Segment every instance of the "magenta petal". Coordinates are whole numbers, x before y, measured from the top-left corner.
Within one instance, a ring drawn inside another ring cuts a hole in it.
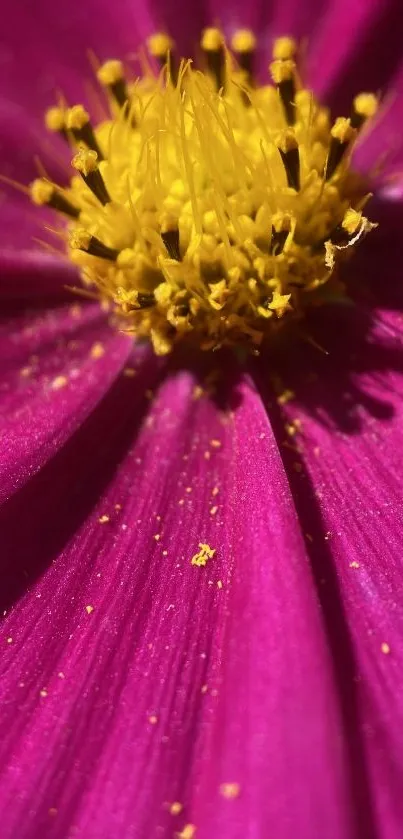
[[[283,408],[285,421],[302,423],[291,439],[283,422],[278,424],[278,438],[285,440],[283,454],[301,523],[307,534],[307,547],[319,581],[324,613],[329,616],[329,633],[334,635],[335,663],[339,673],[341,702],[352,717],[351,736],[361,751],[361,771],[357,766],[354,777],[367,785],[367,794],[361,804],[361,813],[367,818],[361,835],[387,839],[398,839],[403,821],[401,753],[403,748],[403,625],[401,599],[403,573],[402,560],[403,522],[401,508],[401,473],[403,381],[402,314],[378,312],[375,324],[369,332],[368,312],[353,311],[331,315],[324,312],[316,318],[323,324],[311,334],[328,350],[329,356],[307,349],[283,371],[283,386],[296,391],[296,397]],[[349,649],[350,666],[346,666],[346,655],[336,651]],[[280,410],[271,402],[272,416]]]
[[[332,105],[337,114],[348,113],[352,97],[362,90],[379,90],[389,82],[401,59],[401,39],[399,34],[401,22],[401,0],[374,0],[367,2],[344,0],[333,0],[326,7],[310,40],[307,62],[308,80],[318,94]]]
[[[12,318],[0,328],[0,396],[1,414],[0,467],[0,502],[4,500],[35,473],[58,449],[69,437],[103,396],[122,367],[130,351],[131,343],[129,339],[112,331],[98,305],[73,305],[41,312],[34,316],[30,313]],[[92,358],[93,346],[101,343],[105,354],[99,358]]]
[[[25,489],[17,493],[2,522],[3,544],[13,561],[13,578],[28,589],[6,617],[0,759],[3,837],[59,837],[75,832],[92,839],[115,837],[172,836],[186,824],[196,824],[201,839],[275,835],[279,839],[325,835],[328,839],[351,838],[349,778],[331,662],[299,525],[277,449],[261,400],[247,382],[235,394],[239,407],[223,412],[195,388],[195,378],[182,371],[160,386],[150,403],[145,397],[156,376],[148,369],[140,368],[134,379],[122,378],[81,429]],[[217,551],[205,568],[190,564],[202,541]],[[224,797],[227,783],[239,783],[239,798]],[[176,800],[184,811],[175,817],[168,808]]]

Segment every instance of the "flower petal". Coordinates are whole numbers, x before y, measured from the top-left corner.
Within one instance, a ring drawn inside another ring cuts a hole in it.
[[[334,0],[327,5],[309,44],[307,67],[308,80],[318,94],[329,103],[337,114],[349,113],[352,97],[362,90],[379,90],[387,85],[401,59],[401,40],[398,33],[400,27],[401,5],[399,0],[375,0],[369,3],[361,2],[351,3],[347,0]]]
[[[284,839],[324,834],[328,839],[351,838],[349,779],[331,663],[297,519],[277,449],[261,401],[247,381],[232,391],[231,372],[214,386],[224,409],[205,397],[213,378],[201,386],[184,370],[171,375],[153,395],[147,391],[156,375],[141,367],[133,379],[122,377],[87,422],[4,509],[2,527],[5,562],[10,557],[9,595],[19,586],[27,589],[6,620],[4,635],[3,720],[1,725],[2,827],[4,839],[20,834],[30,812],[29,836],[60,836],[75,830],[89,837],[172,835],[186,824],[195,824],[201,837],[275,836]],[[191,564],[202,542],[217,551],[205,567]],[[176,801],[184,807],[178,816],[171,807]]]
[[[73,304],[53,310],[22,314],[5,321],[0,328],[0,402],[1,406],[0,501],[4,500],[41,467],[69,437],[103,396],[124,364],[132,345],[126,337],[111,330],[103,313],[98,306]]]
[[[294,391],[297,396],[282,409],[286,417],[278,421],[278,434],[287,439],[287,429],[295,429],[282,451],[301,523],[308,535],[307,544],[313,566],[321,580],[321,600],[338,644],[350,643],[352,651],[352,667],[347,668],[339,661],[340,695],[343,701],[352,702],[355,709],[355,738],[363,753],[362,765],[370,793],[361,809],[368,821],[361,835],[392,839],[399,835],[403,817],[399,770],[403,745],[403,688],[402,551],[401,474],[400,453],[403,442],[403,363],[401,314],[380,312],[374,325],[364,309],[321,314],[321,322],[311,334],[327,349],[328,355],[308,349],[283,370],[283,383],[288,392]],[[335,604],[343,603],[342,616],[335,620]],[[270,413],[275,414],[273,399]]]

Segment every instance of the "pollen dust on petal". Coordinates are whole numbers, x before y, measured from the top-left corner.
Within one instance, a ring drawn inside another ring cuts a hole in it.
[[[191,560],[191,564],[195,566],[204,567],[211,558],[213,558],[216,552],[216,549],[212,549],[208,544],[204,543],[199,543],[199,551],[193,556]]]
[[[51,385],[52,390],[56,391],[61,389],[65,387],[66,386],[68,382],[68,378],[66,376],[62,375],[58,375],[52,380]]]
[[[229,783],[225,783],[221,784],[220,788],[220,792],[222,796],[229,799],[233,799],[238,797],[240,793],[240,784],[235,782],[231,782]]]

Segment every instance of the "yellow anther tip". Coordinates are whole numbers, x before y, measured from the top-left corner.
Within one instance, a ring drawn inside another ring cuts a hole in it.
[[[210,51],[217,51],[221,49],[224,43],[224,38],[222,32],[217,28],[208,28],[203,31],[201,41],[201,46],[203,50]]]
[[[53,185],[49,182],[42,178],[33,181],[30,187],[31,200],[38,206],[45,205],[48,203],[52,196],[54,191]]]
[[[281,84],[282,82],[290,80],[293,76],[295,69],[295,62],[291,60],[276,60],[270,63],[269,68],[272,78],[275,84]]]
[[[366,93],[364,92],[357,95],[354,100],[354,110],[360,115],[366,118],[370,118],[374,116],[378,109],[379,104],[378,99],[373,93]]]
[[[69,241],[70,247],[73,249],[87,250],[89,246],[91,238],[91,234],[83,228],[77,228],[70,234]]]
[[[244,53],[248,53],[254,51],[256,47],[256,38],[254,34],[251,30],[245,29],[241,29],[236,31],[231,41],[231,46],[234,52]]]
[[[149,37],[147,43],[148,49],[151,55],[157,58],[164,57],[169,51],[173,49],[174,43],[170,36],[164,33],[156,33]]]
[[[349,235],[353,235],[357,230],[361,223],[362,217],[362,213],[350,208],[346,211],[342,224],[342,226],[346,231]]]
[[[124,78],[123,62],[116,60],[109,60],[100,67],[97,72],[97,78],[101,84],[107,86],[112,85]]]
[[[296,53],[297,47],[296,41],[293,38],[286,36],[278,38],[274,43],[273,50],[273,59],[276,60],[282,60],[282,61],[290,59],[294,57]]]
[[[53,132],[57,132],[62,131],[65,127],[65,112],[62,108],[58,107],[52,107],[46,111],[45,116],[45,124],[47,129]]]
[[[336,119],[336,120],[331,130],[331,136],[336,139],[343,143],[347,143],[355,136],[356,132],[351,125],[350,119],[340,117]]]
[[[279,149],[285,154],[293,149],[298,148],[298,143],[294,133],[291,129],[287,129],[280,134],[276,136],[276,144]]]
[[[66,120],[66,124],[68,129],[73,130],[79,130],[85,125],[89,122],[89,114],[82,105],[76,105],[67,111]]]
[[[92,172],[96,171],[98,167],[98,161],[97,163],[98,156],[96,152],[92,150],[80,149],[76,155],[72,158],[72,167],[87,177]]]

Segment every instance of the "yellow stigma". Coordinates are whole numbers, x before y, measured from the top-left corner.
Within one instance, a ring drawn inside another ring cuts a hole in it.
[[[279,38],[278,38],[274,45],[273,52],[273,60],[286,60],[294,58],[297,48],[296,42],[290,37],[284,36]]]
[[[83,128],[90,120],[88,112],[86,111],[84,107],[80,105],[76,105],[67,111],[66,120],[66,125],[69,130],[79,130]]]
[[[98,81],[105,86],[110,86],[123,79],[124,75],[122,62],[117,60],[111,60],[106,62],[98,69],[97,74]]]
[[[220,30],[216,28],[208,28],[204,30],[202,35],[201,44],[202,48],[207,51],[215,51],[219,50],[223,47],[224,43],[224,39],[222,34]]]
[[[299,85],[295,61],[298,47],[290,37],[276,40],[270,70],[274,84],[257,87],[252,69],[257,39],[249,30],[236,31],[231,41],[232,57],[219,28],[205,29],[201,41],[206,73],[194,69],[190,61],[177,66],[171,55],[174,41],[159,32],[148,40],[148,50],[168,72],[131,81],[126,79],[121,61],[108,61],[97,70],[98,81],[108,89],[111,115],[96,125],[81,104],[68,109],[52,108],[45,114],[47,127],[62,134],[73,150],[71,185],[63,190],[41,178],[30,185],[33,203],[44,204],[67,216],[66,249],[80,270],[86,287],[114,307],[124,330],[151,341],[157,354],[166,354],[179,344],[207,350],[226,345],[241,345],[254,352],[293,319],[298,321],[309,306],[322,304],[342,293],[336,276],[338,265],[372,227],[362,213],[366,195],[360,180],[349,172],[350,153],[361,126],[376,113],[378,102],[374,95],[365,93],[355,97],[350,118],[339,118],[332,126],[328,111],[317,103],[312,93]],[[211,555],[203,544],[191,562],[202,565]]]
[[[251,30],[243,29],[237,31],[234,35],[231,42],[231,46],[234,52],[244,53],[248,53],[253,51],[256,47],[256,40],[255,36]]]
[[[72,167],[86,176],[97,170],[98,166],[98,156],[95,151],[80,149],[78,153],[72,158]]]
[[[53,194],[54,188],[52,184],[44,179],[40,178],[35,180],[30,187],[30,192],[33,203],[39,206],[48,204]]]
[[[46,128],[50,131],[55,132],[61,132],[65,129],[66,125],[66,115],[65,110],[59,107],[52,107],[47,110],[45,114],[45,122]]]
[[[151,55],[158,58],[166,56],[168,52],[172,49],[174,45],[172,40],[167,34],[163,33],[156,33],[150,37],[147,42],[148,49]]]

